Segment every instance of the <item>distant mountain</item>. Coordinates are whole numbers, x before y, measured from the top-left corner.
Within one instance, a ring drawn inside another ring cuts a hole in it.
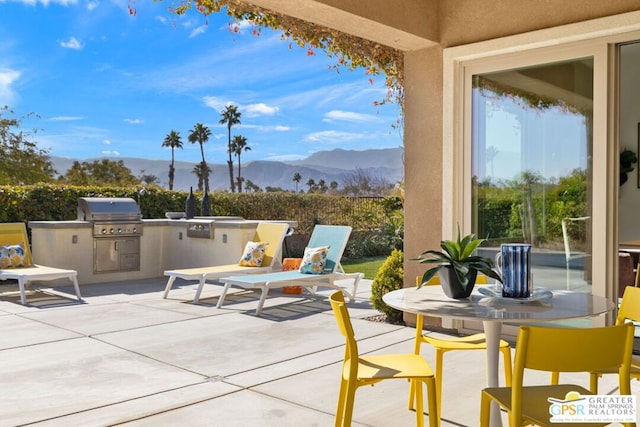
[[[395,168],[402,169],[403,165],[402,148],[389,148],[387,149],[374,149],[362,151],[338,149],[317,152],[302,160],[289,163],[297,165],[326,167],[330,165],[333,168],[348,170],[354,169],[354,165],[362,165],[363,168],[373,168],[377,167],[386,168]]]
[[[242,165],[242,176],[262,188],[269,186],[295,191],[295,183],[292,179],[296,171],[302,178],[298,186],[299,190],[307,189],[306,182],[312,178],[316,183],[323,178],[328,186],[332,180],[341,184],[344,177],[359,170],[372,177],[386,179],[390,184],[402,181],[403,171],[403,150],[399,148],[356,151],[339,149],[317,152],[303,160],[287,162],[267,161],[253,161]],[[109,157],[115,161],[122,160],[125,166],[130,169],[133,175],[138,176],[143,173],[157,176],[161,186],[168,188],[168,172],[170,160],[151,160],[139,158]],[[190,186],[197,187],[197,179],[192,172],[197,163],[194,162],[175,161],[174,189],[188,191]],[[210,185],[213,190],[228,190],[229,186],[228,168],[226,164],[211,164],[210,166],[213,172],[210,177]],[[63,174],[72,166],[74,159],[52,156],[51,159],[58,174]],[[81,160],[91,162],[101,158]]]

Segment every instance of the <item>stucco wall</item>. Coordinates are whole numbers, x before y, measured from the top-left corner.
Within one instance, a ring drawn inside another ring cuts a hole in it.
[[[617,0],[613,1],[591,0],[534,0],[440,0],[440,27],[441,35],[439,40],[443,47],[449,47],[547,28],[636,10],[640,10],[640,0]]]
[[[405,57],[405,107],[406,111],[404,132],[405,146],[405,170],[411,172],[405,176],[405,237],[404,242],[405,264],[405,287],[414,285],[416,276],[424,273],[424,266],[408,259],[414,258],[427,249],[437,248],[441,239],[442,221],[442,85],[442,49],[437,46],[419,51],[407,53]],[[408,323],[413,323],[413,319],[405,319]]]
[[[436,43],[439,36],[439,18],[438,9],[439,0],[403,0],[399,2],[390,2],[386,0],[294,0],[246,0],[250,3],[291,16],[318,24],[396,48],[403,51],[418,50]]]
[[[246,0],[251,3],[292,16],[320,24],[382,43],[405,51],[422,49],[438,42],[444,48],[562,25],[636,10],[640,10],[640,0],[617,0],[613,1],[593,0],[424,0],[402,0],[393,2],[381,0]]]

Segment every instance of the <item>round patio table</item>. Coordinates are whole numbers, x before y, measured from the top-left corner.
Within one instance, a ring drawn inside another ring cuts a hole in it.
[[[535,293],[541,297],[528,300],[520,300],[489,296],[479,293],[477,285],[469,299],[452,299],[447,297],[440,286],[425,286],[420,289],[414,288],[407,288],[390,292],[383,296],[383,301],[392,308],[419,315],[462,320],[482,321],[487,343],[487,387],[499,387],[499,344],[503,323],[518,324],[592,317],[604,314],[614,309],[614,303],[603,297],[585,293],[561,290],[556,290],[543,296],[541,292]],[[498,406],[494,404],[491,411],[491,426],[502,426]],[[488,285],[486,289],[492,289],[493,285]]]

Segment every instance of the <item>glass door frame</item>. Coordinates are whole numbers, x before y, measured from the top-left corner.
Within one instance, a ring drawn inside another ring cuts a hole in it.
[[[618,274],[618,253],[613,249],[618,247],[618,157],[619,147],[617,135],[617,43],[640,38],[640,22],[631,30],[618,24],[619,19],[628,19],[628,13],[619,17],[608,17],[588,23],[572,24],[570,32],[563,27],[446,49],[443,53],[443,234],[444,239],[455,235],[458,223],[464,232],[471,231],[471,77],[476,74],[587,57],[592,57],[594,62],[592,192],[592,252],[594,260],[592,293],[614,299]],[[609,29],[594,32],[592,23],[596,21]]]

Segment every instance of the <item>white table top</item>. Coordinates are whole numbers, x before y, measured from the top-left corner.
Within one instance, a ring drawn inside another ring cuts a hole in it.
[[[615,304],[606,298],[585,293],[559,290],[554,290],[552,298],[537,301],[523,302],[502,298],[494,298],[479,294],[477,285],[469,299],[456,300],[448,298],[443,292],[441,286],[425,286],[420,289],[414,288],[407,288],[390,292],[383,296],[383,301],[389,306],[402,311],[434,317],[474,320],[508,322],[549,321],[576,318],[591,317],[603,314],[613,310]]]

